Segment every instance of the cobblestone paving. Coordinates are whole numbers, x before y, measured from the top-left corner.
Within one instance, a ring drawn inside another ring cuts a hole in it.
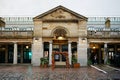
[[[33,67],[29,65],[30,66],[0,66],[0,80],[111,80],[107,78],[109,77],[108,75],[98,71],[98,70],[95,69],[91,67],[82,67],[78,69],[74,69],[72,68],[68,69],[64,68],[55,68],[53,71],[51,68],[47,68]]]

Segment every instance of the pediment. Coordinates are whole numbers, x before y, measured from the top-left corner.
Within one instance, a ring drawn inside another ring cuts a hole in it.
[[[87,20],[87,18],[83,16],[68,9],[62,6],[57,6],[59,7],[56,7],[42,14],[35,17],[33,18],[36,19],[43,19],[47,20],[45,19],[50,20],[56,20],[62,19],[66,20],[64,19],[68,20],[73,19],[78,19]]]

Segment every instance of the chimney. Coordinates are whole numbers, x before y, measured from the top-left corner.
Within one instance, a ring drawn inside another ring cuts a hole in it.
[[[5,27],[5,23],[3,18],[1,16],[0,18],[0,27]]]
[[[110,28],[110,19],[108,18],[106,18],[105,25],[106,28]]]

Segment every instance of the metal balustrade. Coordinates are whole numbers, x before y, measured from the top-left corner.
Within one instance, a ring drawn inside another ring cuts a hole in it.
[[[26,27],[28,28],[20,27],[22,28],[14,27],[0,27],[0,38],[32,38],[33,36],[33,27]],[[87,28],[87,37],[90,38],[120,38],[120,27],[104,28],[106,27],[91,27],[93,26]]]
[[[33,31],[33,27],[0,27],[0,31]]]
[[[107,28],[103,27],[105,28],[101,27],[97,28],[99,27],[88,27],[87,30],[88,33],[87,34],[88,38],[120,38],[120,27]]]
[[[32,38],[33,36],[33,28],[29,27],[31,28],[17,28],[15,27],[11,28],[7,28],[1,27],[0,30],[0,38]]]

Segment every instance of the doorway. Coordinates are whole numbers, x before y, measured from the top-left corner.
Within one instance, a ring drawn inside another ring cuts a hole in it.
[[[31,50],[31,46],[29,45],[24,45],[23,48],[23,63],[31,63],[32,54]]]
[[[5,63],[5,51],[4,50],[0,50],[0,63]]]
[[[64,52],[68,52],[68,40],[53,40],[53,52],[61,53]],[[63,54],[54,54],[54,60],[56,65],[66,65],[66,56]]]
[[[17,62],[20,63],[31,63],[32,54],[31,49],[31,48],[30,44],[18,44],[18,49],[17,60],[18,58]]]
[[[57,44],[55,45],[54,43],[53,48],[53,52],[68,52],[68,45],[66,44]],[[66,61],[66,57],[62,54],[55,54],[55,58],[54,56],[55,61],[61,62],[65,62]]]
[[[4,45],[0,44],[0,63],[5,63],[6,50],[6,45]]]

